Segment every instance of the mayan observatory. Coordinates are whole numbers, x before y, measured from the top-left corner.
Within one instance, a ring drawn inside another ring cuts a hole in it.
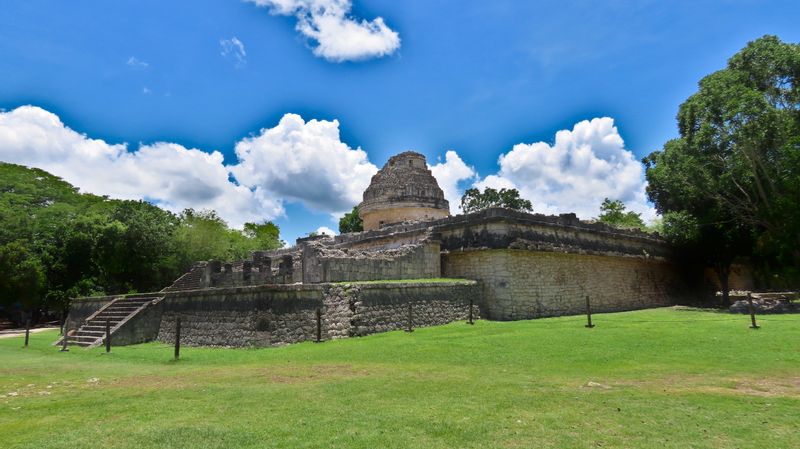
[[[516,320],[584,313],[588,299],[596,313],[672,305],[686,291],[677,266],[670,262],[670,250],[663,240],[650,234],[581,221],[573,214],[548,216],[503,209],[488,209],[476,213],[451,216],[449,205],[421,154],[406,151],[391,158],[373,178],[358,207],[365,231],[331,237],[326,235],[298,239],[295,246],[273,251],[255,251],[247,261],[200,261],[171,285],[156,293],[73,300],[67,324],[71,343],[89,347],[102,343],[108,321],[116,345],[173,340],[178,317],[182,324],[182,340],[189,345],[240,346],[271,346],[317,339],[337,339],[399,329],[442,324],[471,317],[493,320]]]

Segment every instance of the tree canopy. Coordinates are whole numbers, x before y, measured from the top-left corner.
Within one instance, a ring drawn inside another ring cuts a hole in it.
[[[214,211],[196,211],[189,209],[177,215],[143,201],[122,201],[81,193],[68,183],[42,170],[0,162],[0,312],[18,320],[20,310],[48,309],[56,312],[66,310],[70,298],[84,295],[155,291],[165,287],[197,260],[245,258],[252,250],[283,247],[277,226],[269,222],[259,224],[247,223],[242,231],[231,229]]]
[[[511,189],[501,188],[499,191],[490,187],[486,187],[482,193],[479,189],[473,188],[467,189],[462,196],[461,201],[461,207],[464,213],[470,213],[493,207],[507,208],[529,212],[533,210],[531,202],[520,197],[518,189]]]
[[[598,221],[620,228],[631,228],[644,230],[646,228],[645,224],[641,218],[641,214],[630,211],[626,211],[626,207],[622,201],[618,200],[613,201],[606,197],[600,207],[601,213],[598,218]]]
[[[684,223],[691,221],[697,228],[697,232],[678,232],[696,235],[695,245],[703,246],[722,278],[727,278],[727,270],[735,256],[752,256],[761,263],[763,279],[777,277],[787,282],[797,282],[800,263],[800,84],[800,45],[784,43],[774,36],[765,36],[750,43],[729,60],[726,68],[707,76],[700,81],[698,92],[689,97],[680,107],[677,118],[680,137],[666,143],[663,148],[645,158],[648,195],[661,214],[680,213]]]
[[[339,221],[339,230],[340,234],[343,233],[359,232],[363,231],[363,222],[359,215],[357,207],[354,207],[351,211],[345,214]]]

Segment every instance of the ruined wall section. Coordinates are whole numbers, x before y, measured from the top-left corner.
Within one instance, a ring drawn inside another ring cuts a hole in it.
[[[413,327],[421,327],[442,324],[468,318],[470,299],[477,303],[478,290],[474,281],[441,283],[327,284],[305,285],[276,285],[170,292],[137,323],[137,341],[157,340],[166,343],[174,343],[177,317],[181,319],[181,344],[191,346],[258,347],[283,345],[316,339],[318,309],[320,313],[322,340],[345,338],[405,328],[408,322],[408,304],[412,304]],[[151,336],[142,336],[142,329],[152,332]],[[474,307],[475,318],[479,315],[478,306]]]
[[[441,259],[439,241],[426,240],[417,244],[405,245],[395,249],[368,251],[349,249],[339,249],[313,243],[304,245],[302,256],[303,260],[303,283],[388,280],[430,278],[441,277]]]
[[[343,287],[352,306],[351,335],[359,336],[408,328],[410,318],[412,327],[422,327],[438,325],[468,319],[472,307],[474,320],[480,316],[480,311],[477,305],[479,301],[480,290],[475,281],[464,281],[458,283],[436,284],[401,283],[391,284],[359,284]]]
[[[443,272],[446,277],[460,277],[480,280],[482,287],[482,308],[489,319],[502,320],[514,320],[585,313],[586,296],[590,299],[594,312],[613,312],[672,305],[686,293],[677,268],[668,261],[638,257],[606,256],[511,249],[471,250],[449,252],[443,258]]]

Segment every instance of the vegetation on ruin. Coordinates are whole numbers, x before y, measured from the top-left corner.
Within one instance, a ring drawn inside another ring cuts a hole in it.
[[[197,260],[241,258],[248,255],[251,250],[281,247],[278,227],[271,223],[245,224],[243,231],[232,229],[212,211],[186,210],[178,216],[144,201],[122,201],[82,193],[66,182],[42,170],[0,162],[0,295],[0,314],[15,320],[20,319],[20,310],[33,311],[45,308],[57,312],[66,308],[70,297],[158,290],[169,284]]]
[[[532,203],[528,200],[521,198],[518,190],[502,188],[497,190],[490,187],[486,187],[483,192],[476,188],[467,189],[462,196],[461,201],[461,208],[464,213],[470,213],[475,212],[489,208],[505,208],[529,212],[533,210]]]
[[[52,345],[56,331],[32,334],[30,348],[22,349],[22,338],[0,339],[0,432],[3,448],[224,448],[304,447],[309,448],[485,448],[489,447],[774,448],[800,447],[800,378],[796,367],[800,366],[800,319],[796,314],[761,317],[761,330],[750,330],[748,316],[675,309],[655,310],[595,315],[596,328],[586,330],[582,316],[510,322],[478,321],[473,327],[462,322],[406,333],[401,331],[316,344],[310,342],[278,348],[252,349],[182,348],[180,361],[172,361],[173,347],[157,343],[115,348],[107,355],[102,348],[61,353]]]
[[[351,211],[345,214],[339,221],[339,233],[343,234],[344,233],[360,232],[363,231],[363,222],[359,215],[357,207],[354,207]]]
[[[715,267],[725,287],[730,265],[737,256],[749,256],[756,263],[763,285],[775,287],[796,287],[800,281],[800,45],[781,42],[776,36],[765,36],[750,43],[729,60],[726,68],[706,76],[699,82],[699,90],[681,105],[678,114],[679,138],[667,142],[662,149],[645,158],[648,195],[663,218],[664,233],[680,245],[687,260],[699,260]]]
[[[627,211],[623,202],[619,200],[611,200],[606,197],[600,207],[601,213],[598,217],[598,221],[609,225],[621,228],[647,230],[645,223],[641,218],[641,214],[631,211]]]

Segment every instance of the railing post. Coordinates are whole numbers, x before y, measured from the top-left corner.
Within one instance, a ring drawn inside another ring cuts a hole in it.
[[[105,343],[106,353],[109,353],[111,350],[111,333],[110,320],[106,318],[105,335]]]
[[[748,307],[751,319],[751,324],[750,328],[753,329],[759,329],[759,325],[758,327],[755,316],[755,311],[752,299],[752,293],[748,293],[747,299],[748,301]]]
[[[316,318],[316,336],[315,343],[320,343],[322,340],[322,322],[321,315],[322,317],[321,309],[317,308],[315,312]]]
[[[469,304],[468,324],[470,325],[474,325],[473,315],[473,311],[474,301],[472,297],[470,297]]]
[[[411,333],[409,332],[413,332],[413,314],[412,303],[409,302],[408,307],[407,327],[405,331]]]
[[[180,349],[181,327],[181,318],[177,316],[176,320],[175,337],[175,341],[174,356],[175,360],[178,360],[180,356]]]
[[[592,324],[591,311],[590,297],[587,295],[585,299],[586,303],[586,307],[587,321],[586,328],[592,328],[596,326]]]
[[[62,340],[62,347],[60,351],[61,352],[67,352],[69,351],[68,346],[68,341],[69,329],[66,324],[66,322],[65,322],[63,335]]]
[[[30,324],[30,319],[29,317],[26,321],[25,328],[25,332],[24,347],[27,348],[29,344]]]

